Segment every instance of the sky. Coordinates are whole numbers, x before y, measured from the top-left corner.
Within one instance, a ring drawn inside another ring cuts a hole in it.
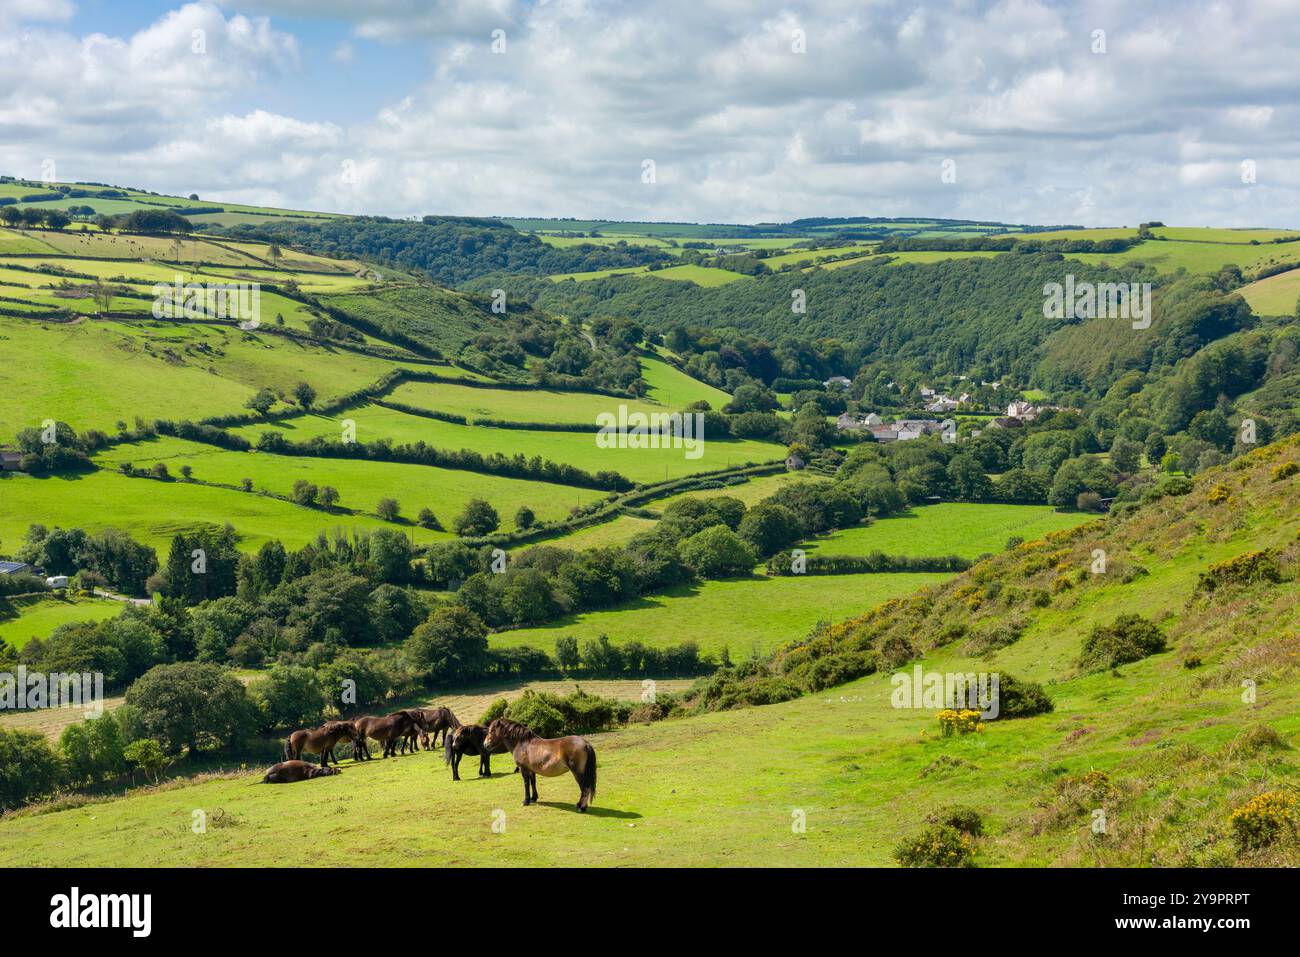
[[[1142,0],[895,2],[891,0],[456,0],[253,0],[247,3],[163,3],[144,0],[0,0],[0,174],[102,182],[219,201],[405,217],[432,213],[748,223],[816,216],[931,216],[1036,224],[1300,227],[1300,0]]]

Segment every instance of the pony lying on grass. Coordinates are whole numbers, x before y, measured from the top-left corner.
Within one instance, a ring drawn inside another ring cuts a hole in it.
[[[322,776],[329,776],[341,774],[341,770],[337,767],[319,766],[300,760],[290,760],[276,764],[268,770],[261,783],[269,783],[273,784],[292,783]]]
[[[594,798],[596,790],[596,757],[594,749],[586,739],[576,735],[553,739],[540,738],[524,725],[506,718],[497,718],[489,724],[483,748],[488,751],[503,747],[510,751],[523,776],[525,791],[525,806],[538,800],[536,782],[537,774],[551,778],[571,771],[580,788],[577,810],[585,812]]]

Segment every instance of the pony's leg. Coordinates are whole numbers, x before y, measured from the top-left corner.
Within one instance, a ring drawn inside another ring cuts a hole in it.
[[[537,773],[530,771],[529,773],[532,792],[532,799],[534,803],[539,802],[539,797],[537,789]]]
[[[458,781],[460,780],[458,772],[458,768],[461,756],[459,752],[455,750],[453,745],[452,767],[453,773],[453,780]]]
[[[523,805],[527,806],[531,803],[530,798],[528,775],[528,771],[523,773],[524,797]]]

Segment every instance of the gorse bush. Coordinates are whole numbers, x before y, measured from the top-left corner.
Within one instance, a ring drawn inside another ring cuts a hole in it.
[[[1156,624],[1138,614],[1126,614],[1120,616],[1108,626],[1095,626],[1084,641],[1080,662],[1081,666],[1095,669],[1113,667],[1122,664],[1137,661],[1166,649],[1165,637]]]
[[[946,738],[955,735],[964,735],[982,730],[983,725],[980,719],[980,712],[966,709],[958,710],[944,709],[936,716],[941,728],[941,736]]]
[[[949,824],[937,824],[929,827],[916,836],[899,844],[892,853],[895,859],[902,867],[973,867],[974,841],[970,835]]]
[[[984,829],[983,820],[981,814],[973,808],[962,806],[955,806],[932,813],[926,817],[927,824],[949,826],[973,838],[982,836]]]
[[[1255,850],[1271,846],[1285,839],[1295,838],[1297,825],[1296,798],[1294,794],[1281,791],[1271,791],[1256,796],[1245,804],[1234,809],[1229,816],[1229,821],[1237,847],[1242,850]]]
[[[1201,592],[1213,592],[1222,586],[1243,585],[1263,582],[1276,584],[1282,580],[1282,573],[1275,554],[1268,548],[1243,554],[1210,566],[1198,579],[1197,590]]]

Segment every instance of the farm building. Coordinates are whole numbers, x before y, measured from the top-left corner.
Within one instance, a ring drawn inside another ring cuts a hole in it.
[[[31,565],[22,562],[4,561],[0,561],[0,575],[19,574],[36,574],[39,570]]]
[[[0,470],[9,471],[17,471],[21,469],[22,453],[11,449],[0,449]]]

